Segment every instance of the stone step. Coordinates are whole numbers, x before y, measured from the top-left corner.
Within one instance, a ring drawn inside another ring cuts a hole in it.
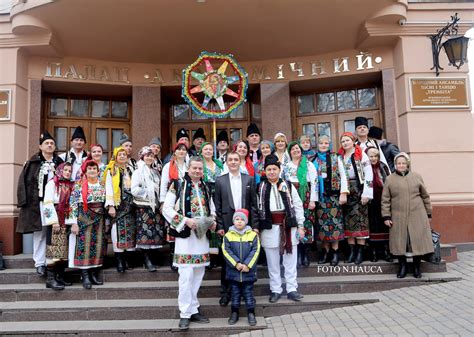
[[[100,321],[96,320],[86,321],[47,321],[25,322],[3,322],[0,325],[0,336],[13,336],[17,335],[26,336],[37,336],[41,335],[54,336],[82,336],[86,337],[97,336],[134,336],[138,337],[153,336],[188,336],[215,337],[234,334],[254,330],[264,329],[267,327],[264,317],[258,316],[256,326],[250,327],[247,321],[244,317],[232,326],[228,325],[227,318],[213,318],[209,324],[203,324],[191,323],[189,331],[181,332],[178,329],[178,319],[129,320],[106,320]]]
[[[8,256],[4,256],[7,268],[11,269],[32,268],[34,267],[34,265],[31,254],[17,254],[19,255]],[[442,259],[448,262],[452,262],[457,260],[457,253],[455,245],[447,244],[441,244],[441,253]],[[161,248],[158,254],[156,263],[161,265],[165,265],[168,258],[168,247]],[[311,261],[316,261],[317,257],[317,252],[310,249],[309,254]],[[108,256],[106,263],[109,266],[113,266],[114,262],[113,260],[113,256]],[[137,263],[140,264],[140,259],[137,259]],[[313,249],[314,246],[310,247]],[[369,258],[367,255],[367,259]]]
[[[176,298],[171,299],[95,300],[61,301],[40,301],[0,302],[0,322],[27,321],[37,321],[50,320],[54,321],[75,320],[87,321],[93,320],[153,319],[158,317],[162,319],[171,319],[179,317],[179,312]],[[378,302],[378,297],[374,294],[365,293],[361,294],[349,294],[311,295],[306,295],[301,302],[295,302],[282,297],[278,303],[268,303],[268,296],[256,296],[256,316],[268,317],[307,311],[319,310]],[[219,298],[200,298],[200,311],[210,318],[224,318],[230,316],[230,305],[224,309],[218,304]],[[242,304],[241,314],[246,315],[244,302]]]
[[[374,262],[366,262],[359,265],[341,263],[338,267],[332,267],[327,264],[323,265],[313,263],[307,268],[298,268],[298,277],[350,276],[370,273],[385,274],[395,274],[398,269],[398,264],[384,261]],[[167,266],[160,266],[156,272],[151,273],[142,267],[138,267],[123,273],[117,273],[114,267],[102,270],[102,279],[106,282],[123,282],[146,281],[172,281],[178,279],[178,274],[174,272]],[[38,275],[35,269],[29,268],[21,268],[19,269],[7,269],[0,272],[0,284],[11,284],[40,283],[44,281],[44,277]],[[443,261],[438,265],[426,262],[422,263],[421,268],[423,273],[438,273],[447,271],[446,262]],[[206,270],[205,277],[206,280],[220,280],[220,268],[215,268],[211,270]],[[65,277],[73,282],[80,282],[80,273],[76,270],[68,270]],[[263,266],[258,266],[257,274],[259,278],[264,278],[268,277],[267,267]],[[409,271],[412,267],[411,262],[409,264]]]
[[[90,290],[84,290],[80,284],[76,284],[61,291],[55,291],[45,288],[45,283],[17,284],[3,284],[0,290],[0,302],[29,301],[89,300],[124,299],[154,299],[177,298],[178,290],[178,281],[156,281],[154,282],[107,282],[101,286],[95,286]],[[447,273],[428,273],[418,280],[409,275],[403,279],[397,279],[395,274],[391,275],[385,274],[354,275],[350,277],[344,276],[310,277],[298,277],[299,291],[304,294],[323,294],[373,292],[412,286],[460,280],[459,276],[454,278]],[[204,280],[199,293],[199,297],[218,297],[220,289],[220,280]],[[259,279],[256,283],[254,289],[255,296],[265,296],[269,294],[269,279]]]

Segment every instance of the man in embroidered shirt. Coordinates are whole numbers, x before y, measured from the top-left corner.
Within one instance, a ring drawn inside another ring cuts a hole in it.
[[[259,220],[261,235],[261,243],[266,255],[270,282],[271,295],[269,301],[273,304],[280,299],[282,291],[282,284],[280,264],[280,257],[282,257],[286,286],[287,298],[299,302],[303,296],[297,292],[297,251],[298,235],[300,241],[304,236],[304,212],[302,202],[296,189],[288,182],[280,179],[280,164],[276,155],[270,155],[265,158],[265,172],[267,179],[260,183],[258,189],[258,201]]]
[[[369,147],[374,147],[378,149],[380,153],[380,159],[384,164],[388,166],[388,164],[384,154],[380,147],[380,146],[376,139],[369,137],[369,126],[368,119],[364,117],[355,117],[355,133],[357,137],[356,145],[357,143],[362,149],[364,151]]]
[[[178,267],[179,277],[179,287],[178,304],[180,312],[180,318],[179,326],[180,330],[188,330],[190,322],[209,323],[208,319],[199,312],[199,303],[197,296],[205,271],[205,266],[209,265],[210,258],[209,253],[209,241],[206,235],[199,236],[199,227],[204,223],[210,225],[209,230],[215,230],[216,223],[213,218],[215,214],[215,208],[208,187],[202,179],[203,175],[203,160],[199,157],[192,157],[184,180],[180,185],[178,181],[172,182],[166,196],[163,207],[163,215],[170,224],[170,233],[176,237],[173,265]]]
[[[40,151],[31,157],[25,164],[19,178],[17,190],[18,207],[20,208],[18,223],[16,231],[19,233],[33,233],[33,257],[37,273],[44,276],[46,271],[46,227],[45,220],[43,216],[43,204],[45,188],[48,181],[54,176],[56,167],[64,161],[55,154],[56,147],[54,138],[46,131],[40,135],[39,147]]]
[[[80,180],[81,171],[81,167],[82,163],[86,160],[87,154],[85,149],[86,141],[86,137],[82,127],[77,125],[71,137],[71,147],[69,151],[60,155],[61,159],[65,162],[69,162],[73,165],[71,179],[75,181]]]

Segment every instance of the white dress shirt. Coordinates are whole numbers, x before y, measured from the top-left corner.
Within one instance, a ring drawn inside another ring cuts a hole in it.
[[[242,183],[240,171],[237,176],[236,174],[235,176],[231,173],[229,171],[230,186],[234,204],[235,210],[241,209],[242,207]]]

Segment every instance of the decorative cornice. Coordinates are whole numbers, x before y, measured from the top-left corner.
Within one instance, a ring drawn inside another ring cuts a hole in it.
[[[48,34],[36,35],[26,35],[4,34],[0,34],[0,48],[17,48],[21,47],[42,46],[47,46],[52,45],[53,39],[53,33],[46,33]]]

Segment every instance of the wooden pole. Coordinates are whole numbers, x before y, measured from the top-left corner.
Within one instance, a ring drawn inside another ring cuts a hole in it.
[[[216,120],[214,117],[213,122],[213,135],[214,151],[214,159],[217,159],[217,144],[216,127]]]

